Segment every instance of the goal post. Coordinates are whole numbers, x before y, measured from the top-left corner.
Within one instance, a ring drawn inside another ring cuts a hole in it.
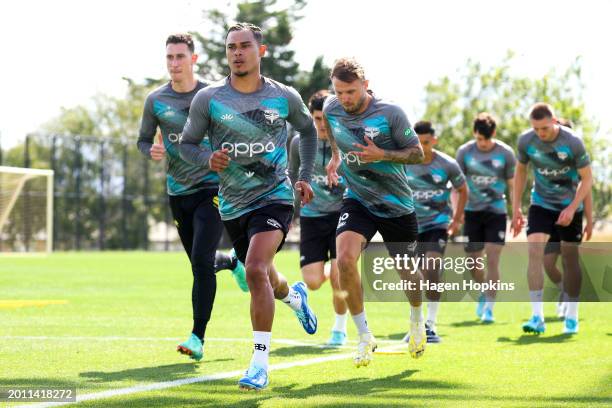
[[[51,252],[53,247],[53,170],[0,166],[0,253],[15,252]]]

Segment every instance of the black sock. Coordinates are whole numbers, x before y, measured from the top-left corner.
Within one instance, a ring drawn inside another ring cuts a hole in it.
[[[195,318],[193,327],[192,332],[194,334],[203,342],[205,332],[206,328],[206,321],[203,319],[199,319]]]

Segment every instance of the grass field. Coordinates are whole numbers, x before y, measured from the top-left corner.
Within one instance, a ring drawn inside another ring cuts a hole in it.
[[[239,291],[228,272],[220,272],[214,313],[208,328],[204,360],[197,365],[174,351],[176,344],[187,336],[191,327],[190,285],[192,276],[183,253],[58,253],[48,257],[24,258],[0,258],[0,387],[13,386],[44,387],[76,387],[79,396],[122,389],[125,395],[107,395],[78,404],[86,407],[229,406],[373,407],[388,406],[579,407],[612,406],[612,303],[590,303],[580,305],[581,331],[575,338],[561,335],[561,322],[553,316],[554,304],[546,304],[547,333],[539,337],[523,335],[519,324],[529,317],[531,309],[528,303],[501,303],[496,306],[496,324],[484,327],[475,320],[474,303],[446,303],[441,305],[438,328],[444,342],[429,346],[422,359],[413,360],[406,354],[377,355],[369,367],[356,369],[349,358],[355,347],[355,329],[349,320],[350,347],[339,349],[320,348],[327,339],[333,320],[330,285],[310,295],[311,303],[319,317],[319,332],[312,337],[305,334],[288,308],[277,302],[271,365],[285,364],[270,372],[271,385],[263,393],[247,393],[237,390],[238,373],[247,367],[252,347],[248,295]],[[400,342],[407,328],[409,305],[398,303],[367,303],[369,325],[384,347],[405,352]],[[277,257],[277,266],[294,282],[299,276],[297,252],[281,252]],[[155,390],[143,390],[137,387],[180,380],[186,384]],[[203,377],[220,374],[213,381]],[[194,377],[198,382],[188,383]]]

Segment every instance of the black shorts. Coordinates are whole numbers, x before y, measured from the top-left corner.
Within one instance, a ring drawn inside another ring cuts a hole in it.
[[[484,248],[484,243],[492,243],[500,245],[504,245],[505,241],[507,218],[506,214],[500,214],[487,211],[465,211],[465,220],[463,234],[468,237],[468,242],[464,246],[465,251],[469,253],[479,251]]]
[[[250,241],[253,235],[262,232],[277,230],[283,231],[283,237],[282,241],[277,249],[277,252],[281,250],[290,226],[293,214],[293,206],[284,204],[272,204],[256,209],[234,219],[223,221],[236,253],[237,257],[241,262],[245,263]]]
[[[446,229],[441,228],[437,228],[422,232],[418,234],[417,243],[417,255],[423,255],[429,252],[435,252],[443,255],[445,251],[446,246],[448,239],[448,234]]]
[[[555,211],[534,205],[529,207],[527,230],[527,235],[535,233],[544,233],[553,236],[553,233],[557,232],[560,241],[571,242],[581,242],[582,238],[582,211],[576,212],[571,222],[566,228],[556,224],[561,211]]]
[[[378,231],[381,235],[391,256],[407,254],[413,256],[416,249],[418,230],[418,224],[415,212],[400,217],[388,218],[379,217],[373,214],[364,206],[358,201],[354,199],[344,199],[342,205],[336,231],[336,236],[346,231],[352,231],[360,234],[364,236],[368,243],[376,233]],[[391,243],[398,243],[394,245]]]
[[[315,217],[300,217],[300,267],[317,262],[324,262],[336,258],[335,233],[340,213],[332,213],[327,215]]]

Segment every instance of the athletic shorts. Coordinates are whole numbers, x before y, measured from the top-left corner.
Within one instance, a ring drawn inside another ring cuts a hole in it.
[[[328,260],[336,258],[335,233],[340,213],[332,213],[327,215],[314,217],[300,217],[300,267],[317,262],[327,262]]]
[[[423,255],[429,252],[434,252],[443,255],[445,251],[446,245],[448,240],[448,236],[447,229],[441,228],[436,228],[429,230],[425,231],[418,234],[417,241],[417,255]]]
[[[342,205],[336,231],[336,236],[346,231],[352,231],[360,234],[364,236],[368,243],[376,233],[378,231],[381,235],[391,256],[407,254],[413,256],[416,249],[418,230],[418,225],[416,215],[414,212],[403,216],[391,218],[380,217],[373,214],[364,206],[358,201],[354,199],[344,199]],[[390,243],[398,243],[393,245]]]
[[[283,235],[282,241],[277,249],[277,252],[281,250],[290,226],[293,214],[293,206],[284,204],[271,204],[266,206],[256,209],[234,219],[224,221],[224,224],[236,253],[237,257],[241,262],[245,263],[250,241],[253,235],[262,232],[277,230],[282,231]]]
[[[566,228],[556,224],[561,211],[555,211],[534,205],[529,207],[527,230],[527,235],[535,233],[545,233],[552,237],[555,232],[558,234],[560,241],[571,242],[581,242],[582,238],[582,219],[583,215],[582,211],[575,213],[571,222]]]
[[[463,234],[468,237],[468,242],[464,246],[465,251],[469,253],[479,251],[484,248],[484,243],[492,243],[500,245],[504,245],[505,241],[507,218],[506,214],[500,214],[488,211],[465,211],[465,220]]]

